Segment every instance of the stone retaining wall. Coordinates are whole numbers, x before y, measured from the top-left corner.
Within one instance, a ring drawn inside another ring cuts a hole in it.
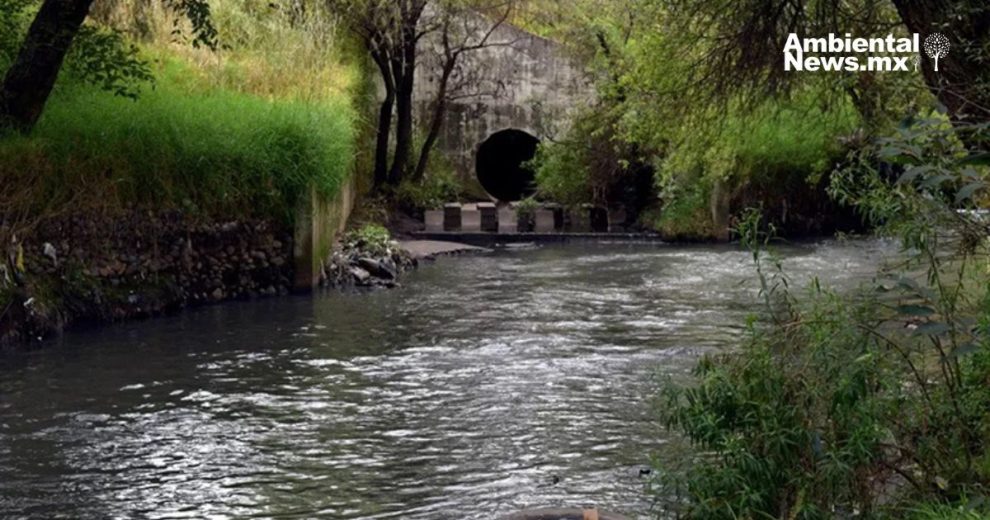
[[[72,323],[87,322],[107,322],[158,314],[196,304],[287,293],[292,286],[292,231],[287,224],[271,220],[208,221],[194,219],[177,212],[129,211],[121,214],[101,216],[77,216],[58,219],[43,224],[13,251],[14,259],[0,276],[6,278],[7,308],[0,320],[0,342],[43,337]]]
[[[198,304],[284,294],[294,289],[310,290],[322,281],[323,263],[350,215],[355,195],[352,183],[347,182],[335,198],[318,197],[313,191],[299,206],[293,225],[283,218],[229,220],[196,218],[178,211],[130,210],[108,215],[77,215],[50,219],[16,242],[0,249],[0,345],[43,338],[74,323],[102,323],[156,315]]]

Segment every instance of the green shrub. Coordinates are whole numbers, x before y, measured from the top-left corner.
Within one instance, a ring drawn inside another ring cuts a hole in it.
[[[446,169],[431,170],[421,181],[414,181],[410,179],[403,180],[395,190],[395,198],[399,205],[410,211],[416,212],[431,209],[438,209],[445,203],[458,200],[462,188],[460,183],[452,172]]]
[[[934,504],[928,504],[919,507],[906,510],[906,518],[913,520],[985,520],[990,514],[990,508],[969,505],[953,506]]]
[[[638,176],[644,165],[635,145],[625,141],[617,133],[619,126],[616,108],[604,102],[573,115],[573,125],[562,140],[544,142],[539,145],[536,156],[529,163],[535,174],[539,198],[571,206],[587,203],[606,205],[622,202],[627,211],[640,211],[639,204],[625,199],[625,194],[638,188]],[[646,201],[652,197],[643,197]]]
[[[702,240],[714,236],[714,227],[712,221],[710,207],[710,189],[703,181],[680,188],[675,191],[668,191],[658,218],[651,222],[646,223],[667,237],[674,239],[689,240]]]
[[[392,243],[391,235],[387,229],[380,225],[374,224],[367,224],[356,230],[347,233],[343,241],[344,248],[358,250],[364,253],[378,256],[382,256],[390,254]]]
[[[990,225],[976,213],[959,213],[959,207],[974,207],[988,186],[986,153],[964,150],[959,139],[985,143],[985,127],[970,129],[935,119],[922,122],[856,154],[846,170],[833,175],[833,192],[903,240],[905,256],[856,294],[836,295],[813,281],[807,295],[796,297],[779,261],[765,252],[766,236],[759,231],[758,218],[750,215],[739,229],[745,243],[753,247],[763,302],[763,313],[751,322],[746,341],[738,352],[705,359],[698,367],[699,384],[692,388],[668,387],[661,415],[668,425],[683,434],[699,449],[694,462],[686,468],[660,467],[659,490],[669,506],[688,518],[901,518],[910,511],[949,512],[990,491],[990,391],[990,272],[988,268]],[[886,173],[893,164],[900,168],[896,181]],[[933,513],[920,518],[940,518]]]
[[[577,144],[571,142],[553,143],[541,143],[538,147],[536,155],[529,165],[534,170],[539,194],[543,197],[565,205],[573,205],[592,202],[592,181],[587,158]]]

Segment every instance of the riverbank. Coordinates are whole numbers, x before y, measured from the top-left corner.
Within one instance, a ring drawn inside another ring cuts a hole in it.
[[[26,240],[13,246],[0,272],[0,346],[24,345],[42,340],[70,328],[106,324],[166,315],[194,306],[288,294],[294,288],[293,231],[285,222],[271,219],[203,220],[175,211],[130,211],[109,215],[55,219],[36,228]],[[373,239],[362,235],[359,230],[343,237],[323,262],[319,286],[325,289],[396,288],[402,273],[438,256],[489,251],[464,244],[433,241],[392,241],[387,234]]]

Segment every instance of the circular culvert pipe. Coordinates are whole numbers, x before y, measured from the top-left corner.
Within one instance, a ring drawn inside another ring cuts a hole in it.
[[[535,193],[535,173],[524,164],[534,157],[539,143],[538,139],[525,131],[514,129],[507,129],[493,134],[484,141],[479,148],[476,158],[476,175],[481,185],[492,197],[505,202],[517,201]]]

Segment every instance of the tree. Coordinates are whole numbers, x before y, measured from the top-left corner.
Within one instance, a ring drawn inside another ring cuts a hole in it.
[[[483,6],[476,3],[472,6],[449,4],[442,9],[436,35],[439,42],[435,47],[439,71],[437,93],[433,102],[427,130],[412,177],[414,181],[421,181],[428,167],[430,154],[439,136],[449,103],[460,98],[480,95],[477,82],[471,72],[463,69],[463,58],[466,54],[495,46],[512,45],[513,41],[494,41],[493,36],[512,14],[514,6],[514,0],[506,0]],[[490,17],[484,16],[475,10],[490,13]]]
[[[397,185],[412,172],[414,178],[420,178],[425,170],[429,155],[436,141],[451,92],[450,83],[463,54],[491,45],[490,37],[508,16],[514,0],[329,0],[327,6],[345,18],[350,28],[361,40],[379,72],[385,92],[378,112],[374,172],[374,186]],[[413,101],[416,74],[422,50],[420,46],[425,37],[439,37],[442,56],[439,94],[434,106],[426,139],[414,164],[413,159],[414,126]],[[487,28],[477,26],[477,20],[485,20],[483,13],[492,11],[496,7],[500,8]],[[389,153],[393,133],[396,141],[390,162]]]
[[[813,35],[852,32],[869,35],[885,35],[900,27],[922,35],[944,31],[958,52],[939,57],[941,70],[936,72],[933,67],[923,67],[923,76],[927,87],[947,109],[954,120],[990,121],[990,68],[985,66],[990,53],[990,6],[983,0],[812,0],[805,2],[786,0],[744,0],[729,2],[707,0],[699,2],[678,1],[672,4],[677,26],[691,29],[692,36],[683,39],[685,47],[705,45],[708,50],[699,57],[691,79],[694,84],[704,84],[707,90],[721,95],[743,91],[755,94],[754,98],[781,93],[806,80],[806,76],[784,71],[782,48],[789,33]],[[840,80],[843,75],[833,74],[833,78]]]
[[[26,134],[32,129],[41,115],[71,47],[82,29],[94,0],[44,0],[28,30],[23,42],[0,87],[0,128],[11,128]],[[170,7],[187,18],[192,25],[195,37],[192,44],[214,47],[216,41],[216,31],[211,22],[208,0],[163,0]]]
[[[429,0],[328,0],[328,8],[344,17],[352,31],[359,37],[377,68],[385,91],[378,115],[374,173],[375,186],[397,183],[407,165],[412,138],[412,101],[417,44],[423,35],[418,28],[425,9]],[[389,152],[394,116],[396,120],[396,147],[390,169],[389,162]]]

